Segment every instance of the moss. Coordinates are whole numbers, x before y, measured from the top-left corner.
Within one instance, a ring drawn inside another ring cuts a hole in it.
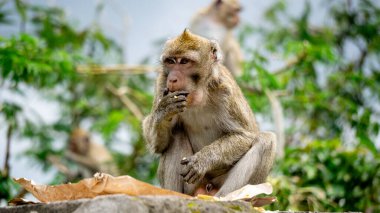
[[[195,213],[200,213],[201,212],[198,208],[197,210],[198,206],[197,204],[193,202],[189,202],[187,205],[190,211],[190,212]]]
[[[242,206],[236,205],[231,205],[233,206],[229,206],[229,208],[235,211],[239,211],[240,212],[244,210],[240,207]]]

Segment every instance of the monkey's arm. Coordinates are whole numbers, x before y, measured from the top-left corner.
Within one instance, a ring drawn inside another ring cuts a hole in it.
[[[231,81],[226,86],[220,88],[227,88],[227,92],[223,92],[224,95],[218,94],[215,95],[222,98],[218,100],[222,103],[220,110],[217,123],[219,128],[224,134],[219,138],[203,148],[192,156],[180,162],[185,165],[181,174],[184,178],[184,180],[193,183],[203,178],[206,173],[228,168],[232,166],[244,156],[247,153],[254,143],[258,142],[259,130],[252,112],[247,102],[246,103],[240,90],[232,89],[230,88],[237,88],[237,85]],[[228,82],[228,77],[233,77],[230,75],[223,75],[227,77],[223,81]]]
[[[144,119],[143,124],[143,134],[148,146],[151,152],[156,153],[162,153],[167,147],[169,142],[170,136],[170,122],[168,121],[159,121],[159,120],[156,115],[152,113]]]
[[[200,162],[204,162],[207,172],[217,169],[226,167],[231,166],[235,163],[240,160],[243,155],[250,149],[252,145],[257,139],[258,134],[256,134],[246,131],[241,131],[228,134],[218,139],[211,144],[205,147],[195,154]]]
[[[143,124],[143,133],[146,141],[150,150],[154,153],[160,153],[164,152],[168,145],[170,140],[172,127],[175,122],[175,117],[178,113],[183,112],[186,106],[186,97],[189,93],[185,91],[177,91],[172,93],[161,96],[154,104],[152,113],[144,119]]]

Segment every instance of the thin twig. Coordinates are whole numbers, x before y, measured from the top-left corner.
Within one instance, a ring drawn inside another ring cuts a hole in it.
[[[242,87],[243,89],[255,94],[263,94],[263,91],[260,89],[255,87],[251,87],[247,85],[242,85],[244,84],[240,85],[241,89]]]
[[[277,146],[276,154],[277,152],[277,158],[281,158],[284,156],[285,138],[284,117],[283,113],[283,109],[280,101],[279,100],[277,94],[279,93],[271,92],[270,90],[266,90],[265,93],[268,98],[271,105],[273,118],[275,125],[276,132],[277,138],[277,143],[276,148]]]
[[[85,74],[95,74],[93,75],[102,74],[123,73],[130,74],[142,74],[157,71],[158,67],[146,65],[132,65],[121,64],[117,65],[106,66],[94,65],[85,65],[77,66],[76,68],[77,72]]]
[[[118,91],[118,89],[113,86],[109,84],[106,87],[112,94],[119,98],[122,103],[126,106],[139,121],[141,121],[144,117],[143,113],[141,111],[137,105],[128,97],[124,95],[124,93]]]
[[[74,179],[78,174],[74,172],[71,171],[70,168],[69,168],[61,162],[61,157],[53,155],[49,155],[47,158],[47,159],[57,170],[63,174],[69,179]]]
[[[238,85],[244,90],[248,90],[246,91],[259,95],[263,95],[264,93],[264,91],[263,90],[259,88],[253,87],[246,85],[240,84],[242,85]],[[274,90],[270,92],[277,97],[289,96],[289,92],[285,90]]]
[[[10,154],[11,138],[13,130],[13,126],[11,124],[8,128],[6,136],[7,140],[6,148],[6,152],[4,164],[4,177],[8,177],[9,176],[10,166],[9,164]]]
[[[306,55],[306,54],[307,53],[303,52],[294,58],[287,61],[284,67],[278,69],[272,72],[271,73],[275,75],[279,75],[289,70],[295,65],[297,64],[304,59],[305,59]]]

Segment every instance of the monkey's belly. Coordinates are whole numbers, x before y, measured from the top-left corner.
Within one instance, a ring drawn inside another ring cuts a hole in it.
[[[187,126],[187,132],[189,139],[191,145],[193,150],[195,153],[199,151],[204,147],[209,145],[215,141],[222,136],[222,132],[220,130],[216,128],[216,124],[211,123],[210,121],[204,122],[199,121],[197,122],[193,121],[195,122],[191,125]]]

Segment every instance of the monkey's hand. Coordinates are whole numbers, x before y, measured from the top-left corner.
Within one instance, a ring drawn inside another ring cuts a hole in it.
[[[177,114],[182,112],[186,109],[187,103],[187,95],[190,93],[186,91],[176,91],[172,93],[169,93],[165,91],[163,96],[159,101],[155,111],[159,121],[160,121],[164,120],[169,121]]]
[[[208,165],[206,161],[203,160],[195,154],[194,156],[184,158],[181,160],[181,164],[184,165],[184,166],[181,172],[181,175],[186,183],[190,183],[191,184],[196,183],[203,179],[207,171],[207,169],[206,165]]]

